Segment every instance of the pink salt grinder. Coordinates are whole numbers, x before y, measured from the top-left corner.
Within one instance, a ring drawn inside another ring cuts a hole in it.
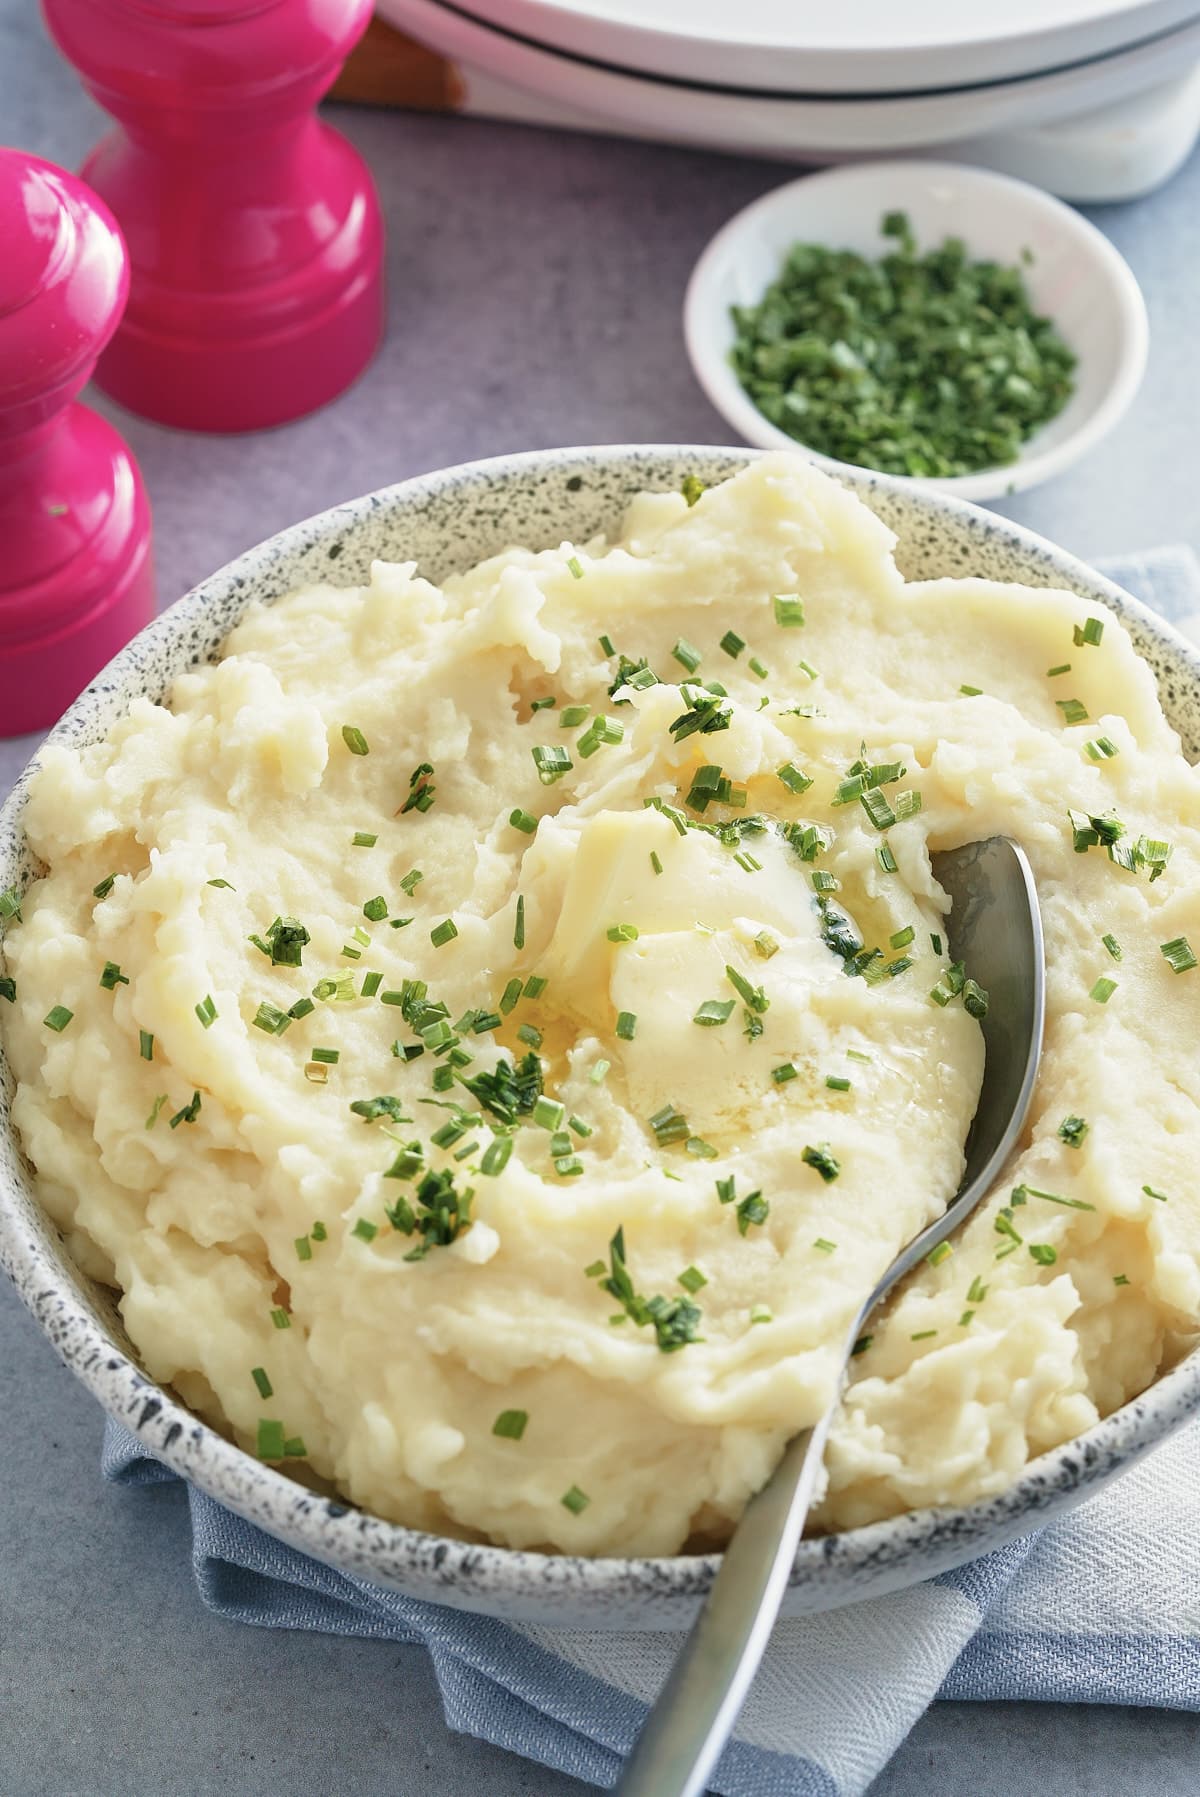
[[[0,147],[0,574],[0,737],[20,734],[50,725],[105,663],[154,613],[150,509],[135,461],[114,427],[74,400],[119,321],[128,289],[128,266],[123,242],[112,215],[79,180],[40,158]]]
[[[130,245],[131,289],[125,317],[97,372],[99,385],[123,406],[164,424],[196,431],[239,432],[283,424],[330,402],[365,369],[383,332],[382,219],[371,175],[358,153],[313,111],[372,14],[370,0],[42,0],[53,37],[100,105],[121,122],[91,153],[81,172],[114,212]]]

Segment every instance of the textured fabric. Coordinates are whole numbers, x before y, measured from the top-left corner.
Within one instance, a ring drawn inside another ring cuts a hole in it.
[[[1200,1709],[1200,1421],[1187,1428],[1080,1510],[1042,1531],[923,1585],[825,1615],[780,1624],[712,1787],[724,1797],[860,1797],[933,1698],[1069,1701]],[[202,1601],[217,1613],[247,1623],[425,1644],[430,1654],[450,1726],[599,1786],[609,1786],[680,1646],[680,1636],[562,1631],[511,1625],[404,1598],[335,1571],[288,1548],[190,1488],[194,1570]],[[1110,575],[1200,642],[1200,564],[1187,549],[1159,549],[1107,565]],[[134,1486],[173,1478],[126,1430],[110,1421],[102,1461],[105,1477]]]

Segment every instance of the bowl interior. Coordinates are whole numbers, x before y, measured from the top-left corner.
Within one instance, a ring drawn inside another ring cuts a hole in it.
[[[316,1495],[242,1452],[197,1419],[138,1368],[111,1297],[76,1270],[40,1207],[9,1125],[10,1078],[0,1050],[0,1260],[62,1356],[109,1412],[139,1436],[146,1450],[266,1531],[347,1572],[415,1596],[516,1619],[591,1627],[682,1627],[716,1572],[715,1556],[589,1561],[484,1547],[410,1531]],[[336,508],[275,537],[213,576],[144,631],[97,679],[53,733],[53,741],[83,745],[96,741],[140,693],[159,698],[176,675],[213,652],[252,602],[272,600],[315,580],[349,585],[367,578],[372,559],[416,560],[436,580],[516,541],[542,548],[615,526],[628,499],[641,488],[677,488],[687,473],[711,483],[730,475],[754,453],[717,448],[639,447],[544,452],[443,471]],[[1192,1358],[1082,1439],[1041,1457],[1006,1494],[965,1511],[911,1514],[801,1546],[784,1612],[796,1614],[834,1607],[919,1581],[990,1548],[1077,1501],[1189,1415],[1200,1399],[1200,1358]],[[861,475],[851,483],[900,536],[899,562],[909,576],[977,574],[1042,586],[1065,586],[1114,606],[1158,675],[1165,706],[1193,759],[1200,754],[1200,657],[1134,600],[1035,536],[969,506],[923,496],[878,477]],[[0,888],[23,884],[34,871],[21,828],[25,775],[0,816]]]
[[[730,307],[757,303],[796,242],[815,242],[879,259],[893,245],[880,234],[880,221],[888,210],[906,211],[921,251],[938,246],[947,236],[963,238],[972,256],[1022,266],[1031,299],[1039,312],[1052,317],[1077,358],[1074,392],[1062,412],[1029,438],[1012,467],[916,485],[966,498],[991,497],[1035,483],[1094,440],[1128,403],[1140,380],[1147,349],[1144,307],[1132,273],[1106,239],[1070,208],[1020,181],[976,169],[947,164],[887,162],[840,169],[788,183],[745,209],[717,235],[698,263],[688,294],[685,322],[689,353],[711,400],[749,440],[763,446],[798,447],[795,441],[765,419],[741,386],[728,360],[735,336]],[[837,466],[810,450],[821,465]]]

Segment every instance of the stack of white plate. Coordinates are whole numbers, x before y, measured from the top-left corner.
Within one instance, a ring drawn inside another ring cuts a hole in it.
[[[480,0],[379,0],[384,17],[453,60],[463,72],[474,110],[803,160],[947,149],[1037,180],[1077,199],[1119,198],[1144,190],[1177,168],[1200,131],[1200,0],[894,0],[736,0]]]

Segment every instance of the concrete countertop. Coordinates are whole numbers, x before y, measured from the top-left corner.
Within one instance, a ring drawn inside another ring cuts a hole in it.
[[[712,232],[736,209],[789,174],[773,164],[509,126],[341,110],[336,121],[370,159],[380,184],[389,231],[390,330],[382,355],[361,382],[326,412],[269,435],[215,439],[171,433],[108,408],[138,456],[154,503],[160,595],[164,604],[253,542],[337,501],[439,465],[524,448],[571,442],[727,440],[729,433],[691,379],[678,323],[689,267]],[[239,1628],[203,1611],[190,1576],[187,1504],[182,1490],[114,1491],[99,1480],[100,1411],[54,1356],[9,1289],[0,1290],[0,1379],[9,1448],[0,1488],[0,1686],[5,1790],[15,1797],[312,1793],[453,1797],[474,1788],[494,1797],[567,1797],[585,1786],[448,1731],[422,1649]],[[1200,371],[1196,292],[1200,269],[1200,158],[1142,202],[1089,211],[1129,259],[1147,294],[1153,335],[1148,378],[1131,414],[1104,447],[1058,481],[1001,509],[1088,559],[1170,540],[1200,545],[1196,442]],[[933,1708],[874,1786],[871,1797],[1023,1797],[1042,1788],[1071,1797],[1193,1797],[1200,1785],[1200,1720],[1189,1715],[1067,1706],[942,1704]],[[0,129],[6,141],[75,167],[104,123],[48,42],[29,0],[0,0]],[[35,743],[0,743],[1,794]]]

